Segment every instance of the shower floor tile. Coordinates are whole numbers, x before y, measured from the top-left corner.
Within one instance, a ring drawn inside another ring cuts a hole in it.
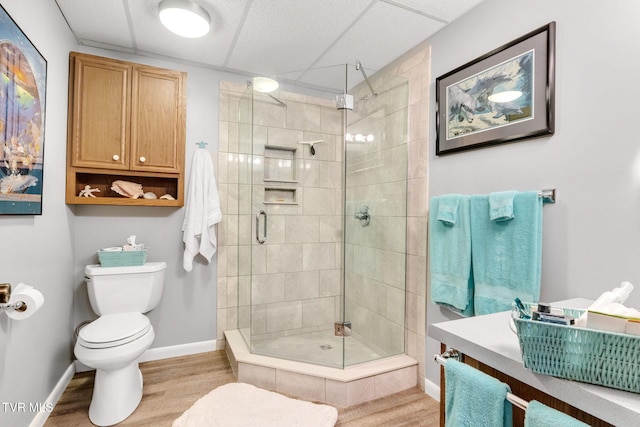
[[[345,360],[345,367],[385,357],[353,337],[337,337],[330,332],[310,332],[310,333],[260,340],[252,340],[252,353],[332,367],[342,367],[343,355]],[[345,348],[343,350],[343,339]]]

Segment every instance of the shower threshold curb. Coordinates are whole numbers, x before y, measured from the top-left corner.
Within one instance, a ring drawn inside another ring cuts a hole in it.
[[[324,402],[341,406],[350,406],[393,394],[416,386],[418,382],[417,373],[418,364],[416,360],[404,354],[350,366],[343,369],[333,368],[253,354],[251,354],[239,330],[225,331],[227,355],[238,381],[301,398],[308,400]]]

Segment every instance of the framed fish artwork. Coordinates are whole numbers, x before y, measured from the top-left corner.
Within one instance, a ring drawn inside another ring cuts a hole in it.
[[[42,209],[45,109],[47,63],[45,59],[9,15],[4,8],[0,6],[0,215],[42,215]]]
[[[550,135],[554,134],[555,54],[555,22],[551,22],[442,76],[436,78],[436,156],[493,145]]]

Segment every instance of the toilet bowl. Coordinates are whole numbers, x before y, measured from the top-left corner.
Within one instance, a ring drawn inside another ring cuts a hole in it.
[[[138,366],[140,357],[151,345],[156,335],[148,317],[143,314],[158,305],[163,286],[165,263],[149,263],[154,265],[131,267],[112,267],[88,266],[85,270],[90,302],[93,309],[100,317],[82,328],[78,334],[74,350],[75,357],[85,365],[96,370],[92,399],[89,409],[89,417],[92,423],[98,426],[109,426],[119,423],[132,414],[141,401],[143,392],[143,378]]]
[[[80,330],[74,350],[77,359],[85,365],[96,369],[92,401],[89,408],[89,419],[98,426],[108,426],[124,421],[137,407],[142,399],[143,381],[138,365],[138,359],[151,345],[155,337],[155,333],[147,317],[139,313],[129,313],[103,316]]]

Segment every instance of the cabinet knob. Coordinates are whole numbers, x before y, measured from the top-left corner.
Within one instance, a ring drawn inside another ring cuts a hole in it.
[[[143,156],[142,155],[139,159],[140,163],[142,163],[146,162],[146,158]]]
[[[112,157],[112,158],[114,161],[118,161],[120,158],[120,156],[116,154],[115,153]]]

